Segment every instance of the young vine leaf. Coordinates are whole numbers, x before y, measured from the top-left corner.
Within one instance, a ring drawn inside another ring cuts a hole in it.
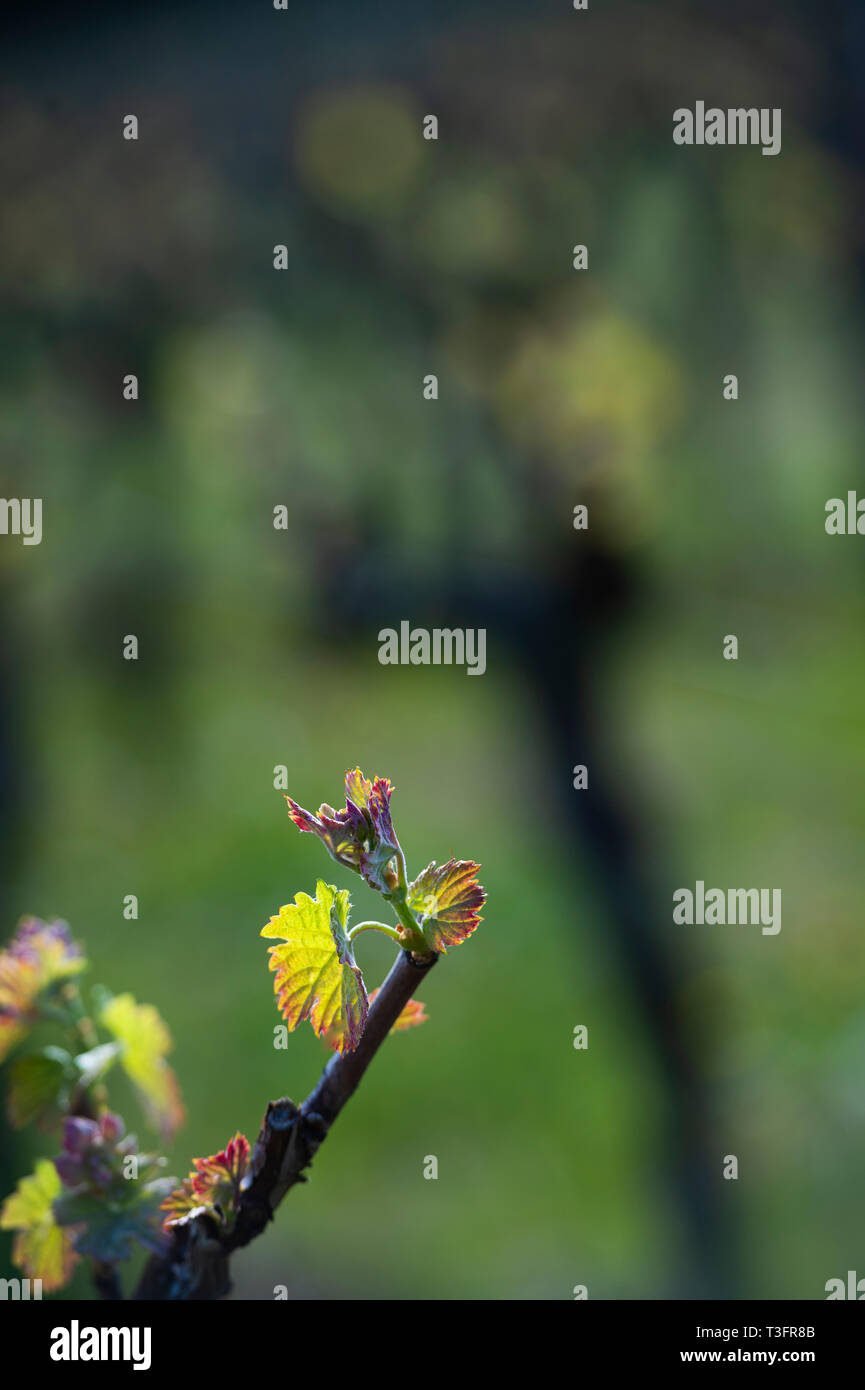
[[[303,1019],[309,1019],[314,1031],[340,1053],[355,1050],[369,1011],[366,989],[347,934],[350,893],[318,880],[315,900],[300,891],[293,903],[283,906],[261,931],[262,937],[281,938],[283,944],[269,947],[269,968],[275,972],[274,989],[282,1016],[292,1032]]]
[[[356,768],[345,776],[345,807],[337,811],[327,804],[321,804],[317,815],[308,812],[290,797],[286,796],[291,818],[300,830],[316,834],[336,862],[359,873],[372,889],[388,893],[398,886],[398,873],[391,864],[395,857],[402,863],[402,851],[392,824],[389,804],[393,788],[388,778],[375,777],[370,781]]]
[[[61,1180],[54,1164],[48,1159],[37,1160],[34,1173],[20,1180],[15,1191],[6,1200],[0,1212],[0,1229],[16,1231],[13,1246],[13,1261],[28,1277],[41,1279],[45,1292],[57,1291],[68,1282],[78,1258],[73,1247],[71,1233],[56,1223],[52,1205],[61,1193]]]
[[[139,1154],[136,1135],[126,1135],[122,1118],[106,1110],[97,1121],[76,1116],[65,1119],[62,1153],[53,1161],[64,1190],[53,1202],[54,1219],[62,1227],[71,1227],[74,1250],[112,1264],[130,1258],[133,1242],[158,1253],[166,1245],[159,1215],[160,1204],[177,1180],[159,1175],[166,1161],[158,1156]]]
[[[22,920],[10,944],[0,954],[0,1059],[6,1056],[40,1018],[40,1006],[48,1001],[55,988],[83,970],[86,964],[81,948],[71,937],[67,924],[59,920],[47,923],[33,916]]]
[[[476,878],[479,865],[472,861],[458,861],[451,859],[440,867],[433,860],[409,886],[407,894],[408,907],[417,915],[418,924],[430,948],[437,952],[445,953],[448,947],[464,942],[482,920],[479,910],[485,902],[486,894]]]
[[[7,1105],[10,1121],[15,1128],[22,1128],[31,1122],[44,1129],[54,1127],[64,1114],[77,1078],[74,1059],[68,1051],[54,1046],[47,1046],[39,1051],[16,1059],[10,1066],[10,1081]]]
[[[402,1031],[419,1025],[427,1021],[429,1017],[422,1002],[412,997],[407,1003],[390,1029],[391,1033]],[[370,1008],[379,992],[378,987],[369,996]]]
[[[120,1063],[139,1093],[145,1112],[150,1120],[165,1138],[170,1138],[184,1121],[185,1114],[175,1073],[165,1060],[165,1056],[172,1048],[171,1034],[156,1009],[152,1005],[137,1004],[132,995],[127,993],[109,999],[102,1007],[99,1021],[122,1046]]]
[[[222,1151],[207,1158],[193,1159],[194,1171],[161,1203],[161,1209],[167,1213],[163,1228],[168,1231],[173,1225],[184,1222],[192,1212],[204,1208],[228,1230],[233,1226],[239,1205],[241,1184],[248,1170],[250,1153],[249,1141],[238,1131]]]

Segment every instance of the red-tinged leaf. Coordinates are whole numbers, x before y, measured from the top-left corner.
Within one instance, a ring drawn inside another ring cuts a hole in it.
[[[309,1020],[315,1032],[341,1053],[354,1050],[360,1038],[368,1011],[368,1001],[361,972],[355,961],[347,933],[349,894],[319,880],[315,899],[298,892],[293,903],[283,906],[262,930],[261,936],[282,938],[283,944],[269,948],[271,970],[275,972],[274,990],[282,1016],[292,1031],[305,1019]]]
[[[83,970],[86,964],[81,948],[72,938],[66,923],[58,920],[48,923],[32,917],[22,920],[9,946],[0,953],[0,1060],[7,1054],[39,1018],[39,999],[43,992]]]
[[[184,1182],[161,1203],[161,1209],[168,1213],[164,1223],[165,1229],[185,1219],[195,1210],[206,1209],[228,1229],[233,1225],[239,1206],[241,1185],[249,1166],[250,1148],[247,1138],[238,1131],[222,1151],[207,1158],[193,1160],[194,1170]]]
[[[161,1202],[160,1209],[167,1213],[163,1223],[163,1229],[168,1232],[172,1226],[183,1222],[197,1210],[207,1210],[206,1204],[200,1202],[193,1191],[191,1178],[187,1178],[181,1182],[173,1192]]]
[[[487,897],[476,876],[479,865],[471,861],[457,861],[452,859],[440,867],[433,861],[409,887],[407,897],[408,905],[418,916],[419,925],[428,943],[433,950],[444,953],[448,947],[461,943],[475,930],[481,919],[479,911]]]
[[[401,851],[392,822],[389,803],[393,788],[388,779],[379,777],[368,780],[357,768],[345,774],[345,807],[337,811],[324,802],[316,815],[308,812],[290,797],[286,796],[290,816],[299,829],[317,835],[335,861],[359,873],[370,886],[379,891],[393,891],[398,878],[391,862]]]
[[[427,1021],[429,1017],[422,1002],[413,998],[408,1001],[389,1031],[393,1033],[417,1026]],[[372,992],[369,998],[370,1008],[379,993],[379,987]]]

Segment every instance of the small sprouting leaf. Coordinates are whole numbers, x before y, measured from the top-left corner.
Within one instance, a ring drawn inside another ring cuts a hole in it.
[[[261,936],[281,938],[284,944],[269,947],[270,969],[275,972],[274,990],[282,1016],[292,1031],[305,1019],[309,1019],[315,1032],[341,1053],[354,1050],[360,1038],[368,1011],[368,1001],[361,972],[355,961],[347,933],[349,894],[319,880],[315,899],[298,892],[293,903],[283,906],[261,931]]]
[[[124,1069],[138,1090],[148,1117],[166,1138],[170,1138],[183,1121],[185,1115],[175,1074],[164,1058],[173,1045],[169,1031],[154,1006],[136,1003],[132,995],[127,993],[111,998],[102,1009],[100,1021],[123,1047],[120,1060]]]
[[[42,1128],[51,1128],[58,1122],[67,1105],[75,1074],[72,1056],[65,1050],[55,1047],[46,1047],[38,1052],[16,1059],[10,1067],[10,1081],[8,1099],[8,1112],[12,1125],[18,1129],[33,1123]]]
[[[417,1026],[427,1021],[429,1017],[422,1002],[411,997],[389,1031],[393,1033]],[[369,997],[370,1008],[379,992],[377,987]]]
[[[346,807],[337,811],[325,803],[321,805],[317,815],[308,812],[290,797],[286,797],[291,818],[300,830],[317,834],[335,861],[359,873],[370,886],[379,891],[390,892],[397,886],[397,876],[391,861],[402,852],[392,824],[389,804],[393,786],[387,778],[376,777],[369,781],[357,768],[345,774]]]
[[[448,947],[461,943],[474,931],[481,919],[479,912],[487,896],[475,877],[480,866],[472,861],[457,861],[452,859],[439,868],[434,861],[410,884],[407,895],[408,906],[418,915],[418,923],[431,949],[444,953]]]
[[[53,1163],[46,1159],[38,1160],[33,1174],[19,1181],[16,1191],[7,1198],[0,1212],[0,1228],[16,1232],[13,1247],[13,1260],[17,1267],[23,1268],[28,1277],[41,1279],[45,1293],[62,1288],[68,1282],[77,1259],[70,1233],[56,1223],[53,1212],[53,1202],[61,1193],[61,1182]]]
[[[161,1209],[168,1213],[163,1224],[166,1230],[200,1208],[206,1209],[224,1226],[229,1229],[233,1226],[239,1206],[241,1185],[249,1166],[250,1146],[245,1136],[238,1131],[221,1152],[204,1159],[194,1158],[194,1171],[161,1202]]]
[[[208,1210],[207,1204],[200,1200],[193,1190],[191,1178],[187,1178],[173,1189],[163,1200],[160,1205],[161,1210],[168,1213],[163,1222],[163,1228],[167,1233],[173,1225],[181,1225],[195,1212]]]
[[[39,1016],[40,995],[85,969],[86,963],[81,948],[72,938],[67,923],[58,920],[48,923],[33,917],[23,919],[8,947],[0,953],[0,1060],[26,1035]]]
[[[64,1187],[78,1191],[88,1190],[97,1192],[107,1200],[114,1200],[127,1189],[123,1173],[124,1163],[131,1154],[136,1156],[136,1176],[141,1176],[141,1168],[154,1162],[151,1158],[139,1155],[135,1135],[126,1136],[122,1117],[104,1110],[98,1120],[77,1116],[66,1116],[63,1127],[63,1146],[61,1154],[53,1160]]]
[[[161,1157],[139,1153],[135,1135],[126,1135],[122,1117],[105,1110],[97,1120],[69,1115],[64,1122],[63,1150],[53,1161],[63,1189],[52,1204],[57,1225],[76,1228],[71,1235],[75,1251],[109,1262],[128,1258],[133,1241],[158,1252],[165,1244],[158,1207],[177,1180],[156,1175],[166,1162]]]

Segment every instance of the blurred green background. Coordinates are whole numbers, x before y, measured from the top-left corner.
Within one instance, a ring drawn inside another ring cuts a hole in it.
[[[861,929],[863,542],[824,534],[825,502],[862,483],[863,120],[853,78],[865,41],[855,4],[607,4],[578,15],[566,3],[458,4],[179,5],[77,16],[19,12],[2,63],[3,495],[44,498],[43,544],[0,539],[0,675],[4,939],[24,912],[64,916],[86,944],[94,979],[156,1005],[169,1024],[189,1119],[169,1154],[178,1177],[241,1128],[253,1140],[268,1098],[309,1092],[326,1057],[306,1025],[279,1052],[261,925],[320,875],[351,889],[356,915],[377,916],[374,895],[290,824],[272,777],[281,764],[300,803],[339,802],[343,771],[356,765],[394,780],[394,819],[412,871],[452,855],[479,859],[490,902],[480,930],[424,983],[429,1024],[390,1040],[271,1232],[234,1258],[235,1298],[269,1298],[280,1283],[296,1298],[569,1298],[578,1283],[594,1298],[823,1298],[826,1280],[863,1267],[865,951]],[[676,148],[671,112],[696,102],[783,108],[783,150]],[[406,619],[419,626],[487,627],[487,672],[379,665],[377,631]],[[783,929],[673,927],[671,892],[695,883],[783,889]],[[52,1140],[3,1130],[4,1194]],[[388,970],[390,943],[365,935],[358,956],[372,985]],[[571,269],[573,244],[589,246],[589,272]],[[140,660],[121,660],[124,634],[139,635]],[[139,375],[140,401],[121,399],[125,373]],[[120,138],[125,113],[140,118],[138,143]],[[725,634],[739,635],[739,662],[721,660]],[[420,138],[425,113],[439,116],[439,141]],[[740,400],[721,399],[726,373],[739,374]],[[589,766],[589,791],[571,789],[575,763]],[[725,1154],[739,1156],[739,1182],[722,1181]],[[589,505],[589,531],[572,530],[575,504]],[[139,921],[122,919],[127,893],[140,898]],[[273,270],[273,245],[287,245],[289,270]],[[425,374],[438,375],[440,399],[423,400]],[[590,1029],[586,1053],[571,1045],[577,1023]],[[276,505],[288,506],[289,530],[272,528]],[[92,1296],[83,1274],[63,1296]]]

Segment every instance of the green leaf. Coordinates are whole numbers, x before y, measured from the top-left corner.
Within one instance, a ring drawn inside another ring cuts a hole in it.
[[[361,972],[355,961],[347,933],[349,894],[319,880],[315,899],[298,892],[293,903],[283,906],[262,930],[261,936],[281,938],[285,944],[269,947],[270,969],[275,972],[274,990],[282,1016],[292,1031],[305,1019],[309,1019],[315,1032],[341,1054],[355,1049],[360,1038],[368,1011],[368,1000]]]
[[[56,1291],[68,1282],[77,1259],[69,1232],[61,1228],[55,1220],[52,1205],[61,1192],[61,1182],[53,1163],[43,1158],[37,1162],[34,1174],[20,1181],[15,1192],[7,1198],[0,1212],[0,1228],[17,1231],[13,1245],[13,1262],[31,1278],[41,1278],[45,1292]]]
[[[409,886],[407,899],[410,909],[418,915],[418,923],[428,943],[434,951],[445,953],[447,947],[462,943],[475,929],[481,919],[479,911],[487,896],[475,877],[480,866],[472,861],[457,861],[452,859],[438,868],[434,860]]]
[[[66,1051],[56,1047],[46,1047],[39,1051],[16,1060],[10,1067],[10,1083],[8,1099],[8,1110],[11,1124],[19,1129],[33,1122],[41,1128],[50,1128],[57,1124],[66,1108],[75,1072],[72,1056]]]
[[[132,995],[127,993],[110,998],[101,1009],[100,1021],[122,1046],[121,1064],[140,1094],[145,1111],[152,1123],[169,1139],[185,1118],[176,1077],[164,1058],[172,1046],[171,1036],[157,1010],[151,1005],[138,1005]]]
[[[118,1262],[130,1258],[133,1241],[149,1249],[159,1251],[165,1244],[161,1228],[160,1204],[174,1186],[174,1178],[162,1178],[140,1187],[134,1180],[129,1180],[129,1200],[110,1201],[88,1192],[65,1193],[54,1202],[54,1215],[59,1226],[83,1226],[72,1238],[76,1252],[108,1262]]]

